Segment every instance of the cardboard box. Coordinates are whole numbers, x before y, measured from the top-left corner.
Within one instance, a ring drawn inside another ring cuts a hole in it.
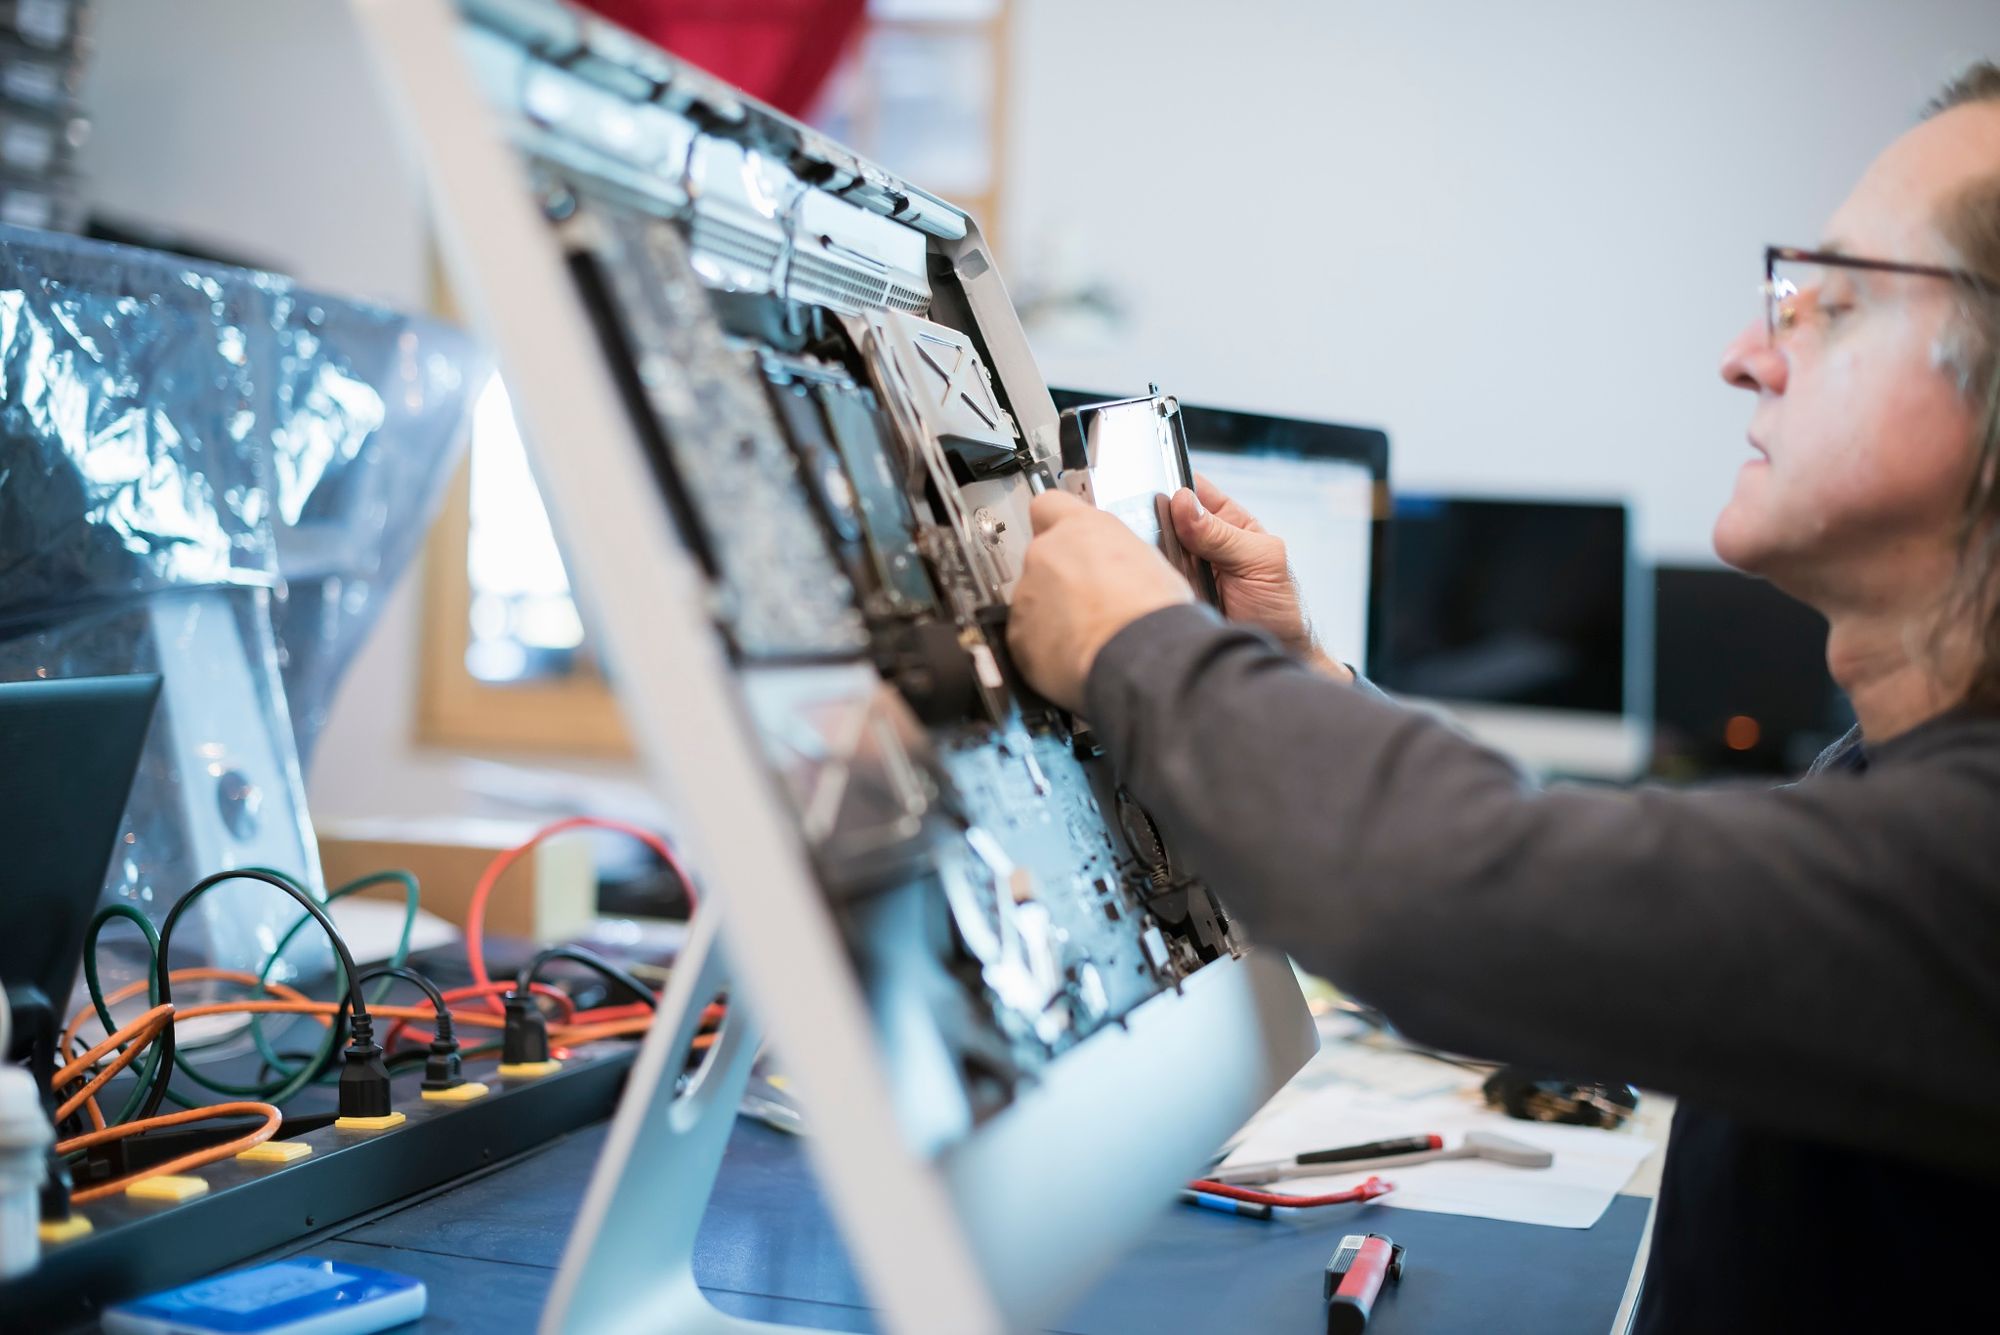
[[[387,869],[407,870],[419,879],[421,907],[463,929],[477,880],[496,856],[533,836],[537,823],[451,817],[414,819],[388,818],[323,822],[319,827],[320,857],[329,890],[372,872]],[[488,901],[485,931],[491,935],[519,937],[543,944],[587,935],[596,917],[596,872],[588,830],[571,830],[552,836],[515,862],[501,877]],[[391,882],[362,892],[360,897],[400,900],[404,891]]]

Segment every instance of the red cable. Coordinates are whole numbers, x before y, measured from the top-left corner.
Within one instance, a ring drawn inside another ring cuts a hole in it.
[[[441,994],[448,1008],[454,1003],[500,994],[512,990],[513,982],[465,986],[446,990]],[[420,1028],[415,1022],[399,1018],[386,1032],[382,1045],[385,1050],[392,1048],[399,1038],[406,1037],[420,1045],[428,1045],[434,1037],[433,1031]],[[572,999],[558,988],[538,982],[531,986],[531,993],[555,1001],[561,1013],[560,1022],[566,1024],[575,1023],[579,1018]]]
[[[1207,1180],[1197,1180],[1188,1184],[1190,1190],[1254,1204],[1291,1208],[1310,1208],[1368,1201],[1394,1190],[1394,1183],[1371,1176],[1359,1185],[1345,1191],[1321,1195],[1305,1196],[1266,1192],[1240,1186]]]
[[[694,883],[668,845],[655,834],[625,822],[597,817],[570,817],[543,827],[524,842],[496,856],[481,875],[473,890],[465,923],[468,961],[475,982],[484,989],[494,986],[483,956],[483,927],[487,901],[500,877],[523,855],[554,834],[580,828],[613,830],[640,840],[659,856],[682,884],[692,913],[696,905]],[[505,1009],[496,995],[487,994],[486,1005],[497,1014]]]
[[[655,1009],[642,1003],[630,1003],[596,1007],[573,1014],[567,1022],[573,1024],[593,1024],[649,1017]]]

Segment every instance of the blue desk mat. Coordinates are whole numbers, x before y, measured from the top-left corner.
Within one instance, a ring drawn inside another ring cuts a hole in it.
[[[1320,1274],[1340,1235],[1379,1230],[1409,1248],[1404,1281],[1386,1292],[1369,1327],[1374,1335],[1457,1332],[1601,1335],[1611,1328],[1648,1214],[1646,1200],[1621,1196],[1592,1230],[1564,1230],[1372,1206],[1331,1208],[1267,1224],[1178,1207],[1162,1215],[1127,1257],[1051,1328],[1067,1335],[1179,1332],[1323,1332]],[[511,1166],[311,1246],[309,1250],[415,1275],[431,1286],[431,1313],[419,1329],[493,1332],[531,1329],[604,1135],[599,1127],[575,1134]],[[718,1308],[736,1315],[840,1331],[874,1331],[865,1300],[797,1140],[754,1123],[739,1121],[697,1244],[696,1278]]]

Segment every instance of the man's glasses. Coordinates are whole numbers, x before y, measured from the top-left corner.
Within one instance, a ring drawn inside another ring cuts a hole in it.
[[[1812,316],[1819,308],[1828,268],[1904,274],[1947,279],[1986,295],[1994,293],[1996,283],[1973,272],[1955,268],[1859,257],[1838,253],[1769,245],[1765,250],[1765,279],[1761,291],[1764,299],[1768,334],[1774,343]]]

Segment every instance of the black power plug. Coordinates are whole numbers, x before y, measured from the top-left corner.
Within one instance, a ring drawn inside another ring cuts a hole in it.
[[[550,1061],[550,1050],[546,1021],[527,992],[517,989],[505,993],[502,1062],[502,1066],[532,1066]]]
[[[357,1015],[352,1018],[350,1042],[344,1054],[339,1084],[339,1114],[341,1118],[374,1119],[386,1118],[392,1114],[390,1078],[381,1047],[373,1041],[371,1016]]]
[[[430,1044],[421,1089],[423,1093],[440,1093],[459,1087],[465,1083],[459,1044],[445,1032],[440,1031]]]

